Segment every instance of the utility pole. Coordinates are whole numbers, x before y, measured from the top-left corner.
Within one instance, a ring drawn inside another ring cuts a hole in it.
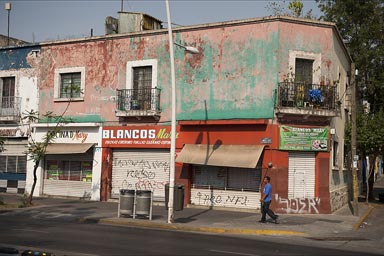
[[[358,216],[358,194],[357,171],[357,167],[358,157],[356,147],[357,149],[356,134],[357,134],[356,129],[356,93],[356,78],[357,72],[354,61],[351,65],[351,95],[352,99],[351,100],[351,114],[352,130],[351,134],[352,164],[352,182],[353,200],[353,204],[352,206],[353,210],[353,214],[354,216]]]
[[[11,3],[5,3],[5,9],[7,10],[8,14],[8,18],[7,31],[8,29],[7,36],[7,46],[11,45],[10,44],[10,19]]]

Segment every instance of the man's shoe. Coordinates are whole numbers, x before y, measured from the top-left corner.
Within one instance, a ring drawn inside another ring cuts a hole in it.
[[[261,223],[266,223],[266,221],[264,220],[261,220],[257,222]]]
[[[278,224],[278,221],[277,221],[279,217],[280,216],[276,215],[274,221],[275,224]]]

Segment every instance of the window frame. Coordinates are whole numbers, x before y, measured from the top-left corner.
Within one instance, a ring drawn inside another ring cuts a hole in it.
[[[129,61],[127,62],[126,75],[126,89],[134,89],[133,83],[134,84],[133,78],[134,80],[134,68],[150,66],[152,67],[152,77],[151,88],[154,89],[157,87],[157,78],[158,66],[157,59],[146,59],[148,60]]]
[[[9,174],[26,174],[27,172],[27,155],[1,155],[0,153],[0,159],[2,163],[2,167],[5,167],[5,170],[0,170],[0,172],[3,172]],[[12,166],[10,163],[12,160],[9,158],[14,158],[14,165],[16,168],[14,172],[10,171],[9,172],[9,167]]]
[[[85,92],[85,67],[69,67],[67,68],[61,68],[55,69],[54,80],[54,101],[60,102],[61,101],[82,101],[84,100]],[[62,75],[68,74],[72,74],[70,73],[80,73],[80,95],[79,97],[67,98],[61,98],[60,96],[61,92],[62,80]]]
[[[339,142],[335,140],[333,140],[332,147],[332,165],[334,168],[338,168],[340,166],[339,155]]]
[[[290,50],[289,53],[289,68],[292,72],[289,73],[289,79],[292,81],[296,80],[295,79],[295,68],[296,59],[302,59],[313,60],[313,72],[311,84],[320,84],[321,74],[321,53],[306,52],[304,51]]]
[[[69,160],[51,159],[45,161],[44,176],[44,180],[72,181],[87,182],[92,182],[93,168],[91,160]],[[51,167],[56,166],[56,169]],[[81,170],[76,170],[79,169]]]

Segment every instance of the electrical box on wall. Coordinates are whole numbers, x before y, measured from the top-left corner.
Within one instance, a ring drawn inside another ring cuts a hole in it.
[[[335,128],[331,128],[330,130],[330,134],[333,135],[335,135],[335,131],[336,133]]]

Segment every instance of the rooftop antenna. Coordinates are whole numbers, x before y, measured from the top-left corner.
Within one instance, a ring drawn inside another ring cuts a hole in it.
[[[10,29],[10,17],[11,3],[5,3],[5,8],[8,12],[8,26],[7,30],[8,29],[7,40],[7,44],[9,47],[10,43],[10,38],[9,34],[10,35],[9,31]]]

